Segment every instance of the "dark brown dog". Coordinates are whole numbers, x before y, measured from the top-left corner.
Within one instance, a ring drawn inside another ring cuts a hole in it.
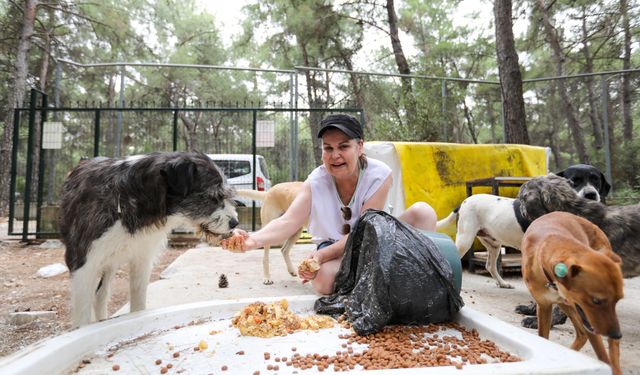
[[[623,279],[620,264],[622,259],[612,251],[610,243],[603,231],[587,220],[567,212],[554,212],[542,216],[534,221],[526,231],[522,244],[522,272],[524,281],[537,304],[538,334],[548,339],[551,323],[552,306],[557,303],[571,320],[576,330],[576,337],[570,348],[580,350],[589,339],[598,359],[611,365],[614,374],[621,374],[619,362],[619,341],[622,336],[615,308],[617,303],[623,296]],[[600,334],[609,338],[609,355],[605,349]]]

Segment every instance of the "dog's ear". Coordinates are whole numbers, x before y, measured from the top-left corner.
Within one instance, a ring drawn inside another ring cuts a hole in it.
[[[195,165],[192,161],[181,158],[169,162],[161,172],[167,184],[168,190],[168,194],[181,197],[186,197],[191,190],[197,173],[197,169]]]
[[[565,177],[565,175],[566,169],[561,171],[560,171],[556,173],[556,175],[561,177]]]
[[[569,269],[568,273],[571,278],[575,278],[582,270],[582,267],[576,264],[572,264],[569,268]]]
[[[610,192],[611,186],[607,180],[606,179],[605,175],[601,172],[600,171],[601,179],[601,183],[600,192],[601,200],[604,201],[604,199],[608,194]]]

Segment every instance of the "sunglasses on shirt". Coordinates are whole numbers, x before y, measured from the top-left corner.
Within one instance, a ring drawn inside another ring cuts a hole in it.
[[[352,213],[351,208],[347,206],[344,206],[340,208],[342,215],[342,216],[345,221],[349,221],[352,217]],[[345,223],[342,227],[342,234],[345,235],[349,234],[351,230],[351,226],[349,223]]]

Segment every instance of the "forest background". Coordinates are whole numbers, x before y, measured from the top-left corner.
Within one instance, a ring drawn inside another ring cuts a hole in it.
[[[295,100],[299,108],[362,108],[368,140],[441,141],[464,143],[519,143],[550,147],[552,156],[550,170],[559,170],[573,163],[591,163],[604,170],[607,136],[616,200],[637,203],[640,180],[638,83],[640,78],[638,46],[640,8],[636,1],[572,0],[465,1],[443,0],[273,0],[247,1],[232,28],[227,13],[216,12],[217,2],[158,0],[51,1],[10,0],[0,3],[0,118],[3,122],[0,149],[0,216],[6,216],[15,106],[23,106],[31,87],[50,94],[52,105],[91,103],[102,106],[116,106],[124,96],[124,103],[176,107],[229,105],[275,107],[291,105],[291,78],[277,70],[294,70],[299,87]],[[236,114],[207,114],[185,111],[180,113],[181,141],[184,149],[212,152],[229,148],[229,137],[243,138],[233,123],[243,120]],[[121,134],[106,128],[117,148],[107,157],[162,150],[148,138],[156,136],[149,126],[155,119],[138,116]],[[312,165],[316,165],[320,150],[313,132],[323,112],[308,112],[300,122]],[[131,66],[80,67],[71,63],[149,62],[224,67],[233,69],[182,68]],[[292,161],[286,152],[271,152],[274,182],[286,181],[289,172],[282,167]],[[82,133],[93,124],[68,120],[72,136]],[[289,122],[277,120],[276,143],[287,137]],[[75,145],[80,149],[87,138],[78,136]],[[270,72],[236,69],[244,67],[274,70]],[[623,70],[627,73],[594,74]]]

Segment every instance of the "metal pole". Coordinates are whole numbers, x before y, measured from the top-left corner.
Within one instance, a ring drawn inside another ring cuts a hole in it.
[[[31,200],[30,198],[33,168],[34,131],[35,127],[36,107],[37,93],[35,89],[31,89],[29,119],[27,154],[27,161],[24,192],[23,203],[24,203],[23,212],[22,242],[26,242],[28,239],[28,232]]]
[[[252,180],[252,187],[254,191],[256,188],[256,179],[257,175],[256,171],[257,167],[257,159],[256,155],[257,151],[257,111],[254,109],[252,112],[252,151],[253,157]],[[256,202],[252,200],[252,231],[256,231]]]
[[[41,213],[43,189],[44,175],[45,150],[42,147],[44,135],[44,126],[43,126],[47,119],[48,96],[43,94],[42,97],[40,121],[39,127],[40,131],[39,133],[38,148],[39,149],[38,156],[38,172],[37,189],[36,232],[36,236],[41,230]]]
[[[101,113],[100,109],[95,111],[94,124],[94,145],[93,156],[95,157],[99,156],[99,152],[100,132],[100,121]]]
[[[295,168],[293,162],[295,157],[294,148],[294,143],[298,140],[295,138],[294,125],[294,114],[293,110],[294,106],[294,99],[295,95],[294,88],[294,72],[290,76],[290,102],[289,106],[292,110],[289,115],[290,119],[290,130],[289,134],[290,138],[289,144],[290,158],[291,161],[290,166],[290,181],[295,181]]]
[[[121,157],[121,138],[123,123],[123,115],[122,111],[117,111],[117,123],[115,141],[115,157]],[[119,100],[119,107],[122,108],[124,107],[124,84],[125,66],[122,66],[121,70],[121,74]]]
[[[448,126],[446,116],[447,91],[446,85],[446,81],[442,79],[441,88],[441,95],[442,97],[441,110],[443,125],[443,130],[444,142],[448,142]]]
[[[178,135],[178,109],[175,109],[173,113],[173,125],[172,123],[173,129],[173,137],[172,141],[173,145],[173,151],[177,151]]]
[[[612,179],[611,162],[611,154],[609,132],[608,109],[609,100],[608,97],[608,89],[605,76],[601,76],[601,85],[602,107],[602,115],[604,135],[605,164],[605,175],[609,182],[611,186],[611,191],[613,194],[613,188],[614,184]]]
[[[292,160],[292,163],[294,167],[294,177],[293,181],[297,181],[299,176],[298,139],[298,113],[297,108],[298,110],[298,75],[299,74],[295,73],[295,82],[294,89],[295,87],[294,104],[295,113],[294,122],[294,156]]]

